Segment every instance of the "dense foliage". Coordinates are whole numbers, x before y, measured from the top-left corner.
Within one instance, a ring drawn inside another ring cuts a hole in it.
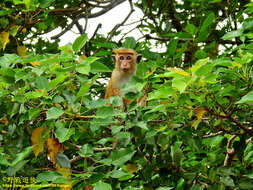
[[[78,19],[82,16],[87,19],[91,17],[93,8],[106,6],[111,8],[117,5],[116,1],[105,1],[93,0],[89,1],[27,0],[5,0],[0,3],[0,44],[1,48],[0,71],[0,184],[3,188],[23,186],[32,189],[101,189],[153,189],[168,190],[172,189],[211,190],[251,190],[253,186],[253,44],[253,5],[250,1],[194,0],[175,1],[145,0],[135,2],[135,6],[143,9],[144,16],[135,28],[144,34],[139,40],[129,37],[114,42],[112,37],[122,34],[118,24],[107,37],[95,32],[90,40],[85,33],[85,27],[79,26]],[[124,89],[136,88],[138,93],[127,93],[126,97],[133,100],[147,95],[147,106],[139,106],[133,101],[126,110],[122,110],[122,100],[118,96],[110,99],[112,106],[104,99],[105,83],[113,67],[111,57],[112,49],[121,46],[134,49],[144,56],[138,66],[137,75]],[[62,18],[65,22],[71,18],[79,28],[80,35],[73,44],[58,47],[59,40],[49,42],[39,36],[58,27],[66,27],[58,20]]]

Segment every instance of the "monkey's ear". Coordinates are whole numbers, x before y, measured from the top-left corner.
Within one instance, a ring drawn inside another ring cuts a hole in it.
[[[113,62],[116,63],[116,55],[111,55]]]
[[[139,53],[137,56],[137,63],[139,63],[141,61],[142,57],[141,53],[140,55]]]

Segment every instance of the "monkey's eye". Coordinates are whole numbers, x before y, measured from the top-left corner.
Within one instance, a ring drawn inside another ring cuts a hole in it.
[[[120,56],[119,58],[120,60],[124,60],[124,56]]]
[[[131,56],[127,56],[126,60],[127,58],[127,60],[131,60]]]

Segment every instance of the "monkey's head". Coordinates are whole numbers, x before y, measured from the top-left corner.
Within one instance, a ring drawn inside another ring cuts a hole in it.
[[[116,69],[122,73],[127,74],[133,74],[136,72],[136,68],[137,62],[138,64],[141,58],[141,55],[138,55],[136,51],[132,49],[124,48],[118,48],[120,49],[115,49],[112,51],[116,54],[114,55],[113,56],[114,60],[116,65],[115,66]]]

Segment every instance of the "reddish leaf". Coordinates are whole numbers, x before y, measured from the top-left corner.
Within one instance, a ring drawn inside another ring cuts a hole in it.
[[[48,138],[46,142],[47,148],[47,155],[49,160],[55,164],[56,164],[56,160],[57,156],[60,151],[63,151],[63,145],[60,143],[59,142],[57,138]]]

